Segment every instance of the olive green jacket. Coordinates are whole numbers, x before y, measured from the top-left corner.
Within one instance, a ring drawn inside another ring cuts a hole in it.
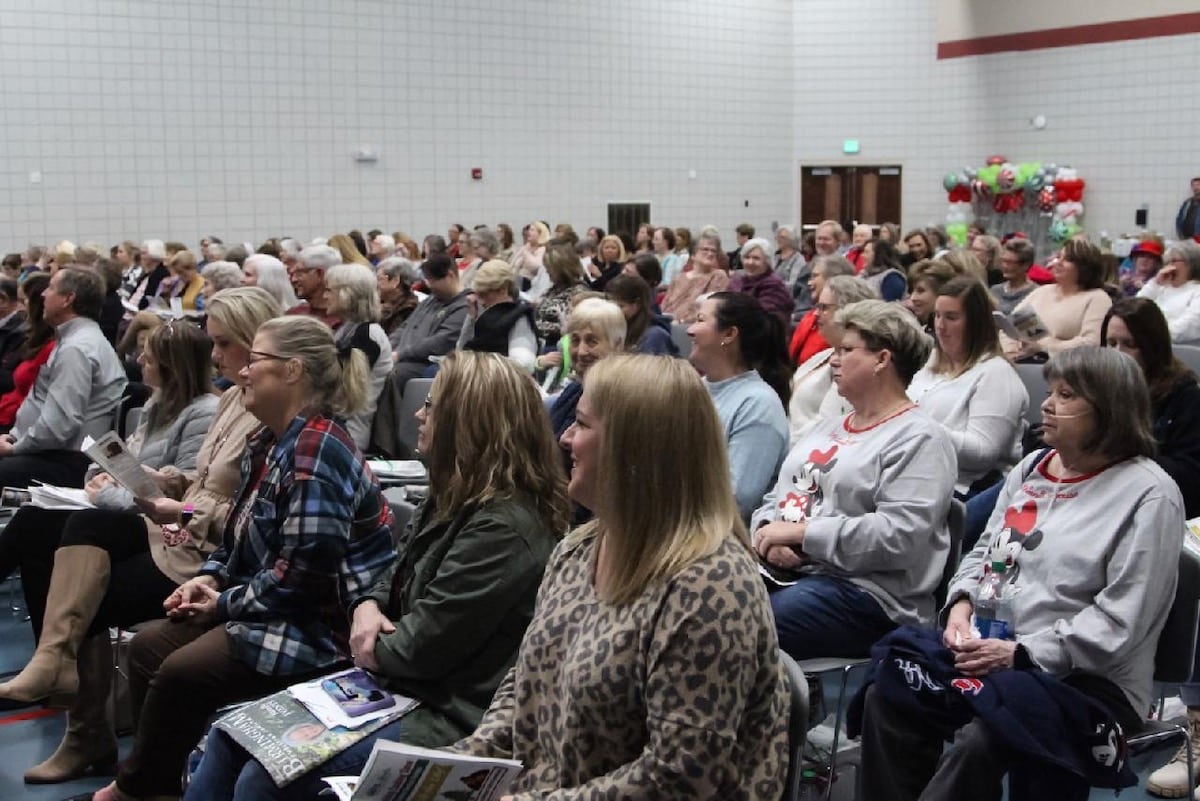
[[[400,740],[425,747],[447,746],[474,730],[511,665],[532,615],[538,589],[548,559],[561,533],[551,531],[529,503],[512,500],[494,500],[476,509],[466,509],[450,520],[437,520],[430,501],[417,509],[397,549],[398,561],[362,600],[373,599],[394,624],[395,632],[378,636],[374,654],[389,690],[421,700],[421,706],[402,720]],[[393,579],[399,583],[393,602]]]

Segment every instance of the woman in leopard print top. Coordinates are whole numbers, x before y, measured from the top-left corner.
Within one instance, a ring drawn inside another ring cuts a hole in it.
[[[571,534],[554,552],[517,659],[476,732],[455,746],[461,752],[518,759],[526,768],[515,782],[512,799],[775,799],[781,795],[786,762],[787,691],[768,600],[733,499],[720,427],[713,405],[694,370],[681,361],[654,356],[619,356],[604,360],[591,370],[575,423],[562,438],[574,460],[568,494],[596,512],[596,520]],[[661,437],[663,426],[680,426],[690,437]]]

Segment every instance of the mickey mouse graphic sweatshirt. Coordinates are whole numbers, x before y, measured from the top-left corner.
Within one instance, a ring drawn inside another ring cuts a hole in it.
[[[1061,479],[1048,469],[1053,452],[1030,455],[1009,473],[986,530],[976,547],[964,558],[949,590],[947,608],[966,596],[974,600],[986,563],[1012,556],[1014,565],[1011,581],[1012,624],[1017,640],[1037,666],[1060,677],[1076,670],[1104,677],[1120,687],[1136,710],[1149,710],[1152,699],[1152,678],[1157,640],[1174,599],[1184,527],[1183,502],[1176,483],[1148,457],[1130,458],[1079,478]]]
[[[946,432],[916,408],[911,407],[866,429],[854,428],[852,416],[820,419],[792,448],[782,466],[775,486],[751,518],[751,532],[772,521],[807,522],[802,552],[813,561],[802,572],[845,577],[872,595],[890,619],[899,624],[934,623],[934,594],[942,574],[950,544],[946,521],[957,475],[956,455]]]

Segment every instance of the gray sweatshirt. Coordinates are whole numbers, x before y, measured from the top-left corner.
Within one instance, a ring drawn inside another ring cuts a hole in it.
[[[896,624],[934,622],[934,597],[950,547],[946,520],[957,474],[955,451],[945,431],[917,409],[911,409],[867,429],[851,429],[849,417],[820,419],[798,442],[785,459],[776,485],[752,516],[751,531],[773,520],[807,521],[803,551],[814,561],[804,571],[845,577],[869,593]]]
[[[1027,457],[1009,473],[985,532],[974,549],[965,556],[950,589],[948,607],[963,597],[975,598],[985,561],[1014,557],[1015,576],[1012,580],[1012,623],[1017,639],[1038,666],[1059,677],[1078,670],[1107,678],[1123,690],[1136,711],[1149,710],[1152,698],[1152,678],[1158,637],[1174,598],[1184,526],[1183,502],[1176,483],[1149,458],[1128,459],[1090,476],[1059,481],[1045,468],[1050,456],[1034,469],[1035,454]]]

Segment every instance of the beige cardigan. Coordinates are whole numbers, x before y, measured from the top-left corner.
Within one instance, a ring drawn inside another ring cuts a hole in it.
[[[220,544],[228,510],[233,496],[241,485],[241,459],[247,437],[262,424],[242,405],[242,388],[234,385],[222,395],[213,423],[198,453],[195,471],[184,473],[173,467],[162,469],[169,476],[162,491],[168,496],[194,506],[194,514],[187,526],[188,535],[176,544],[170,544],[163,535],[162,526],[145,517],[150,554],[159,570],[176,582],[182,583],[193,577],[199,568]]]

